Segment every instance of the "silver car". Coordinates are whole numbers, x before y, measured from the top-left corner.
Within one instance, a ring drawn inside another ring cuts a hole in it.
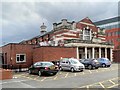
[[[60,70],[71,70],[71,72],[78,71],[83,71],[85,68],[83,64],[78,61],[80,60],[73,58],[64,58],[60,60]]]

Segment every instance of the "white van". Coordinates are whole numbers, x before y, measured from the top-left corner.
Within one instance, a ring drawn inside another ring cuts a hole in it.
[[[83,71],[85,68],[83,64],[78,61],[80,60],[73,58],[64,58],[60,60],[60,70],[71,70],[71,72],[78,71]]]

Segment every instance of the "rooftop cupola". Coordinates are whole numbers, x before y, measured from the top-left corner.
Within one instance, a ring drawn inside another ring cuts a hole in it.
[[[40,30],[41,34],[45,34],[47,32],[46,28],[47,30],[47,26],[44,25],[44,22],[43,25],[40,26]]]

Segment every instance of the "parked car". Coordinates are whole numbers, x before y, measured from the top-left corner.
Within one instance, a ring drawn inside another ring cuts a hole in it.
[[[111,61],[107,58],[99,58],[98,61],[99,62],[101,67],[110,67],[111,65]]]
[[[82,63],[80,63],[78,59],[72,58],[63,58],[60,62],[60,69],[63,70],[71,70],[71,72],[78,71],[83,71],[85,67],[84,66]]]
[[[92,69],[98,69],[99,67],[99,61],[98,63],[97,59],[83,59],[79,61],[83,64],[84,64],[85,68]]]
[[[57,74],[57,73],[59,70],[58,66],[55,65],[51,62],[37,62],[30,67],[28,73],[29,71],[29,75],[30,74],[34,73],[39,75],[40,77],[42,74],[46,74],[53,75]]]
[[[60,61],[58,60],[54,61],[50,61],[55,65],[57,65],[60,69]]]

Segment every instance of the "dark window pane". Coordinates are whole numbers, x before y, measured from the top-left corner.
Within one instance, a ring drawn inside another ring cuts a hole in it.
[[[20,61],[24,61],[25,59],[25,55],[20,55]]]
[[[19,61],[19,57],[17,57],[17,61]]]

